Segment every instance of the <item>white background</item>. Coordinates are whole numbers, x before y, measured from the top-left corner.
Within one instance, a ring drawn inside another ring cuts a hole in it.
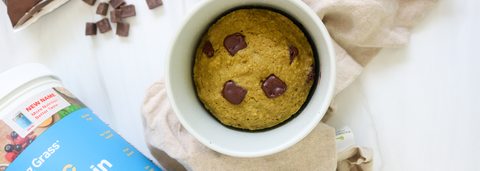
[[[401,48],[385,48],[367,66],[361,75],[335,98],[339,109],[327,123],[338,129],[348,124],[354,133],[356,143],[374,149],[374,170],[396,171],[411,170],[478,170],[480,164],[480,79],[480,0],[440,0],[419,24],[413,29],[409,44]],[[147,156],[151,157],[144,140],[140,115],[140,105],[144,97],[146,88],[155,80],[164,74],[165,53],[172,35],[185,15],[199,0],[164,0],[164,5],[153,10],[149,10],[144,0],[126,0],[128,4],[135,4],[137,16],[124,19],[130,26],[130,36],[125,38],[115,35],[116,24],[112,24],[112,31],[94,36],[85,36],[85,22],[97,22],[103,17],[95,14],[97,4],[103,0],[98,0],[93,8],[80,0],[72,0],[52,13],[43,17],[36,23],[17,33],[13,33],[5,5],[0,3],[0,73],[23,63],[37,62],[44,64],[59,75],[67,88],[92,109],[126,139]]]

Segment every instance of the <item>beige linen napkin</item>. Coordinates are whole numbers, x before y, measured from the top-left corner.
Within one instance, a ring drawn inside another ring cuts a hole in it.
[[[144,133],[147,145],[155,157],[166,170],[221,170],[325,170],[354,171],[358,170],[369,171],[373,169],[373,150],[365,147],[353,146],[337,154],[336,149],[334,129],[320,122],[315,129],[303,140],[291,147],[279,153],[264,157],[256,158],[237,158],[224,155],[211,150],[199,142],[182,127],[172,110],[166,95],[163,77],[151,85],[146,92],[146,96],[142,105],[142,119],[144,126]],[[384,47],[395,47],[404,46],[408,42],[410,31],[438,0],[302,0],[315,11],[325,24],[334,42],[337,64],[337,71],[336,94],[349,85],[361,72],[366,64]],[[325,118],[336,108],[334,102]]]
[[[203,145],[184,129],[171,108],[166,92],[164,78],[164,76],[152,84],[147,90],[145,99],[142,105],[142,109],[145,139],[150,150],[154,156],[165,169],[170,170],[183,170],[180,163],[189,170],[324,170],[328,171],[337,168],[335,132],[333,128],[323,123],[318,124],[310,134],[298,143],[291,147],[281,152],[264,157],[254,158],[240,158],[227,156],[214,151]],[[177,160],[179,163],[172,161],[168,156]],[[169,154],[166,157],[165,153]]]

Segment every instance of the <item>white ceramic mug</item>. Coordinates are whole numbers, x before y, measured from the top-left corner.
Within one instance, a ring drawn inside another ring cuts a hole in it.
[[[315,13],[305,4],[299,0],[203,0],[191,10],[173,37],[167,52],[165,76],[167,94],[173,109],[184,128],[203,144],[216,151],[227,155],[239,157],[258,157],[273,154],[288,148],[298,142],[311,132],[324,116],[333,97],[336,72],[335,55],[332,41],[324,25]],[[270,9],[282,13],[301,24],[311,42],[312,48],[316,49],[316,60],[320,62],[321,79],[313,85],[314,93],[299,115],[281,126],[262,132],[252,132],[235,130],[224,126],[208,113],[203,104],[197,97],[193,80],[193,72],[194,54],[201,38],[211,25],[223,15],[232,10],[245,7],[251,8],[256,7]]]

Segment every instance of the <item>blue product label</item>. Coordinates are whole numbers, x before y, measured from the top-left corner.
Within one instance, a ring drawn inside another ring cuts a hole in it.
[[[8,166],[7,171],[90,171],[160,171],[160,169],[113,130],[108,126],[87,108],[83,108],[70,113],[54,124],[39,136]]]

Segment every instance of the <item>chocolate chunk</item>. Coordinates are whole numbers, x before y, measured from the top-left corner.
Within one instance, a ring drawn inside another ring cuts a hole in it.
[[[135,6],[133,5],[124,5],[120,7],[121,11],[121,17],[124,18],[134,16],[136,15],[135,8]]]
[[[222,96],[228,101],[233,104],[237,105],[241,103],[247,93],[247,90],[237,85],[235,82],[231,81],[227,81],[224,85],[222,92]]]
[[[87,22],[86,25],[86,31],[85,35],[96,35],[97,31],[97,27],[95,23],[91,23]]]
[[[290,59],[290,63],[292,63],[295,58],[298,54],[299,52],[297,48],[295,47],[291,47],[293,46],[289,47]]]
[[[108,3],[102,2],[101,4],[100,2],[97,8],[96,14],[103,15],[103,16],[107,15],[108,7],[109,6]]]
[[[123,0],[110,0],[109,2],[111,6],[115,9],[117,9],[121,6],[125,4],[125,1]]]
[[[287,89],[287,85],[281,80],[276,76],[272,74],[267,78],[261,86],[262,89],[265,93],[268,98],[275,98],[283,94]]]
[[[112,30],[112,29],[109,22],[107,18],[103,18],[103,19],[97,22],[96,23],[97,26],[100,32],[100,33],[104,33],[108,31]]]
[[[214,54],[214,50],[210,41],[206,41],[203,47],[203,51],[205,54],[206,55],[209,57],[212,57]]]
[[[8,14],[13,27],[16,26],[20,19],[25,16],[28,11],[29,11],[36,5],[43,0],[9,0],[5,2],[5,3],[7,7],[7,12]]]
[[[308,73],[307,83],[311,82],[309,81],[314,81],[315,77],[315,70],[314,72],[315,68],[313,64],[312,67],[312,68],[309,74]]]
[[[230,56],[234,56],[238,51],[247,47],[247,45],[242,34],[238,33],[234,33],[234,34],[228,36],[224,39],[224,43],[223,43],[228,52],[232,55]]]
[[[163,4],[162,0],[146,0],[147,6],[148,4],[149,9],[153,9],[159,6],[163,5]]]
[[[120,9],[114,9],[114,10],[110,12],[111,22],[114,23],[121,21],[122,21],[122,16],[121,18],[122,10]]]
[[[83,0],[84,2],[92,6],[95,4],[96,0]]]
[[[117,25],[116,33],[117,35],[127,37],[129,34],[129,24],[127,23],[122,22],[118,22]]]

